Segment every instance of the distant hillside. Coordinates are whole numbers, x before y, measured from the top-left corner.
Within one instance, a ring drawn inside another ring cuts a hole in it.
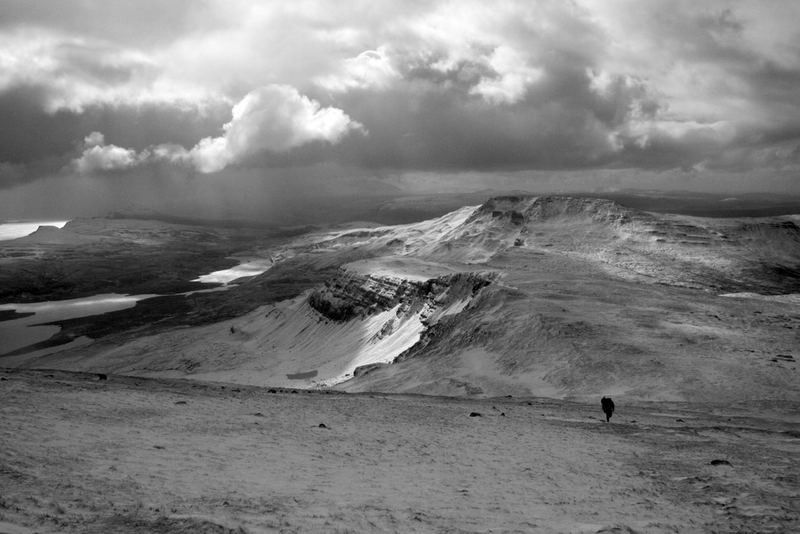
[[[641,211],[601,198],[513,195],[493,198],[479,206],[465,207],[430,220],[404,225],[338,229],[304,234],[269,252],[279,259],[271,271],[244,282],[234,292],[216,294],[217,305],[258,291],[279,272],[290,285],[292,274],[325,273],[326,281],[289,299],[263,306],[248,314],[213,324],[145,333],[135,339],[107,336],[93,345],[26,363],[33,366],[75,368],[152,376],[180,376],[254,384],[461,395],[532,395],[589,398],[608,393],[623,398],[720,401],[753,398],[796,398],[800,388],[796,368],[800,312],[800,234],[797,216],[714,219]]]

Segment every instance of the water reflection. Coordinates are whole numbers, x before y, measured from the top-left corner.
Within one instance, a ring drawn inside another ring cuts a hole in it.
[[[226,269],[212,272],[208,274],[200,276],[192,281],[206,283],[212,283],[227,284],[239,278],[255,276],[261,274],[269,269],[272,265],[271,259],[251,259],[243,262],[236,266]]]
[[[27,236],[34,232],[41,226],[53,226],[61,228],[67,224],[68,220],[62,221],[15,221],[0,223],[0,241],[12,240]]]
[[[102,294],[89,297],[73,299],[32,303],[20,303],[0,304],[0,311],[12,310],[22,314],[34,314],[27,316],[0,322],[0,355],[46,340],[61,331],[59,326],[41,324],[95,315],[126,309],[135,306],[138,301],[158,296],[154,294],[134,295],[110,294]],[[255,276],[268,270],[274,264],[270,258],[247,258],[240,264],[231,268],[212,272],[198,277],[192,281],[222,285],[214,288],[186,292],[181,294],[187,295],[228,289],[231,282],[240,278]],[[65,349],[68,345],[61,345],[42,350],[49,353]]]
[[[58,326],[41,324],[57,321],[106,313],[133,307],[138,301],[155,296],[150,294],[141,295],[102,294],[84,298],[33,303],[13,303],[0,305],[0,311],[13,310],[21,314],[34,313],[31,315],[6,321],[0,321],[0,355],[48,339],[61,330]],[[59,350],[64,347],[53,348]]]

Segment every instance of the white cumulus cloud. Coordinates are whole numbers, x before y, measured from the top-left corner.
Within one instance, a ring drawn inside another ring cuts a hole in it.
[[[489,102],[496,104],[511,104],[520,100],[529,86],[539,80],[543,75],[542,69],[529,66],[525,55],[507,46],[498,46],[487,60],[488,66],[496,73],[496,77],[483,77],[478,84],[471,89],[471,93],[480,95]]]
[[[84,139],[84,149],[80,157],[73,160],[73,165],[77,171],[84,174],[96,171],[110,171],[127,169],[142,161],[142,156],[137,154],[134,150],[120,147],[112,144],[106,145],[103,133],[94,131]]]
[[[99,170],[117,170],[126,168],[148,161],[165,161],[187,164],[204,173],[216,172],[251,155],[264,151],[285,152],[305,144],[316,141],[336,143],[352,130],[364,131],[363,126],[352,119],[340,109],[332,107],[322,107],[320,103],[301,94],[293,87],[285,85],[268,85],[252,91],[233,107],[231,121],[223,125],[223,135],[216,137],[206,137],[190,149],[174,144],[163,144],[151,147],[137,154],[134,150],[105,144],[104,136],[99,132],[93,132],[84,139],[84,150],[81,156],[73,162],[76,169],[83,173]]]
[[[368,88],[385,89],[394,81],[400,78],[400,74],[393,66],[387,52],[386,47],[378,47],[378,49],[365,51],[354,57],[343,60],[340,72],[321,77],[316,80],[319,85],[331,91],[342,92],[352,89],[363,89]]]
[[[291,86],[272,84],[252,91],[232,108],[233,119],[223,126],[223,136],[204,138],[189,151],[168,151],[164,153],[174,160],[188,161],[201,172],[216,172],[245,157],[263,151],[284,152],[313,141],[335,143],[352,130],[363,130],[362,126],[338,108],[321,106],[318,102],[303,95]]]

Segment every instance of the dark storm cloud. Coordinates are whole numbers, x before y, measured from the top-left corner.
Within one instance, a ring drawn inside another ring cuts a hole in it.
[[[159,176],[210,173],[226,184],[261,174],[298,181],[296,169],[349,169],[352,174],[482,173],[489,184],[499,173],[529,171],[533,181],[543,179],[536,171],[570,172],[583,180],[593,168],[626,172],[626,181],[638,171],[704,174],[707,170],[745,174],[754,170],[789,172],[796,167],[800,131],[800,36],[794,27],[800,4],[786,1],[763,3],[729,0],[654,2],[635,0],[594,1],[416,2],[347,2],[333,10],[328,3],[311,0],[260,3],[241,0],[193,2],[32,2],[15,0],[4,3],[0,37],[0,122],[14,126],[0,131],[0,187],[17,186],[39,176],[65,177],[73,173],[109,178],[107,186],[120,188],[124,180],[139,180],[157,189]],[[209,181],[190,182],[208,188]]]
[[[26,174],[27,169],[22,165],[18,165],[0,162],[0,189],[13,187],[21,184],[25,182]]]
[[[553,169],[578,168],[609,163],[620,153],[611,137],[614,130],[627,122],[635,108],[643,119],[651,119],[659,109],[658,101],[641,82],[626,77],[613,77],[602,91],[594,90],[589,59],[578,54],[550,52],[542,62],[538,81],[522,93],[518,102],[497,106],[471,91],[482,76],[491,75],[487,68],[468,62],[460,62],[444,73],[429,66],[437,61],[435,57],[426,64],[411,65],[404,77],[407,81],[395,83],[390,90],[353,89],[334,101],[368,129],[370,135],[347,138],[334,147],[305,147],[288,156],[271,159],[287,163],[293,158],[304,161],[322,158],[322,152],[352,164],[391,169],[463,169],[502,170],[526,168]],[[661,166],[665,163],[660,159],[652,165]],[[672,151],[677,158],[681,151]]]
[[[395,92],[352,94],[344,107],[350,111],[354,119],[368,126],[369,136],[349,138],[330,150],[353,162],[376,168],[412,169],[439,168],[505,169],[532,166],[543,168],[578,167],[590,164],[610,151],[601,122],[586,108],[570,107],[567,101],[551,101],[539,106],[530,106],[525,102],[500,108],[490,105],[475,96],[456,97],[452,94],[433,90],[420,92]]]
[[[0,129],[0,161],[15,164],[33,164],[47,158],[69,156],[89,132],[102,131],[110,142],[140,150],[152,144],[171,142],[190,145],[200,138],[218,133],[221,124],[230,119],[230,108],[221,105],[204,109],[183,109],[165,104],[120,105],[114,106],[105,104],[93,105],[79,112],[64,109],[53,113],[43,110],[49,89],[39,86],[17,86],[0,94],[0,123],[10,127]]]
[[[665,135],[659,132],[655,132],[649,136],[646,143],[642,144],[638,138],[620,138],[623,148],[611,164],[624,168],[661,169],[679,168],[687,170],[711,159],[717,159],[723,147],[712,130],[694,129],[679,136]]]

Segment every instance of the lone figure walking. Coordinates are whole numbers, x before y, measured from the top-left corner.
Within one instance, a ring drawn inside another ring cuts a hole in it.
[[[606,421],[609,422],[612,415],[614,411],[614,403],[612,399],[607,397],[602,397],[601,402],[602,409],[606,416]]]

